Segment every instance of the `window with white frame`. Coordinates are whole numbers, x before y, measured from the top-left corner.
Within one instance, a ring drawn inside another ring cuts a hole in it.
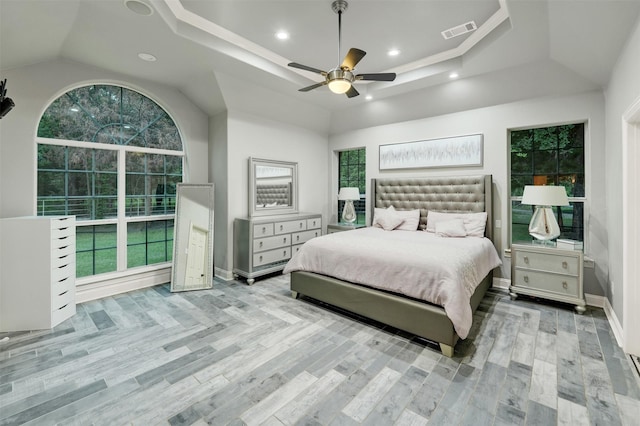
[[[339,167],[338,172],[338,189],[344,187],[359,187],[360,199],[354,202],[357,218],[355,223],[360,224],[365,224],[366,184],[366,147],[357,149],[342,151],[338,152]],[[340,218],[345,201],[338,201],[338,208],[337,217]]]
[[[82,277],[120,271],[135,267],[169,262],[172,258],[176,184],[183,179],[183,144],[176,124],[160,106],[146,96],[124,87],[109,85],[92,85],[74,89],[64,94],[51,103],[40,119],[37,136],[38,155],[37,164],[37,215],[76,215],[76,268],[78,277]]]
[[[531,240],[528,228],[535,206],[520,204],[525,185],[559,185],[565,188],[569,200],[570,206],[553,207],[561,232],[560,238],[584,241],[584,206],[586,201],[585,174],[585,123],[563,125],[510,131],[511,175],[511,227],[512,242]]]

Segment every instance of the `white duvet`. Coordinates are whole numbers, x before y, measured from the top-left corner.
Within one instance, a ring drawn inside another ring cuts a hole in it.
[[[286,265],[284,272],[307,271],[402,294],[442,306],[452,322],[459,337],[464,339],[468,335],[472,321],[470,298],[477,286],[490,270],[502,264],[491,241],[486,238],[471,237],[463,238],[445,238],[426,231],[386,231],[380,228],[369,227],[343,232],[339,232],[312,239],[305,243]]]

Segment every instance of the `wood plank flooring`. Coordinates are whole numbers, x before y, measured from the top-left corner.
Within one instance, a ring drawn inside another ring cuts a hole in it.
[[[257,281],[252,287],[240,282],[215,282],[215,289],[171,294],[165,285],[78,305],[78,314],[52,330],[0,334],[0,369],[0,425],[70,425],[169,425],[358,425],[520,425],[635,425],[640,417],[640,389],[630,360],[621,352],[601,309],[588,308],[586,315],[575,315],[569,306],[545,304],[522,298],[512,302],[505,292],[491,290],[476,313],[470,338],[457,344],[455,358],[444,358],[434,345],[401,332],[366,322],[310,301],[291,299],[288,276],[281,275]]]

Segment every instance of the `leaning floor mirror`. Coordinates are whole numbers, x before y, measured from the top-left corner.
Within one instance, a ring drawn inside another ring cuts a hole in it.
[[[174,242],[171,290],[173,292],[211,288],[213,284],[214,208],[214,184],[204,184],[178,183],[176,189],[176,212],[174,232]]]

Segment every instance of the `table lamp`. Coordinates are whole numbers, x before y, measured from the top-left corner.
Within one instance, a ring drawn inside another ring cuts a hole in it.
[[[568,206],[569,204],[564,186],[525,186],[521,204],[532,205],[536,206],[535,211],[531,219],[529,226],[529,233],[536,239],[544,241],[551,240],[558,237],[561,232],[557,221],[551,206]]]
[[[348,223],[352,223],[356,221],[357,215],[354,207],[353,200],[360,200],[359,188],[355,187],[344,187],[339,190],[338,200],[342,200],[345,201],[344,206],[342,213],[342,221]]]

